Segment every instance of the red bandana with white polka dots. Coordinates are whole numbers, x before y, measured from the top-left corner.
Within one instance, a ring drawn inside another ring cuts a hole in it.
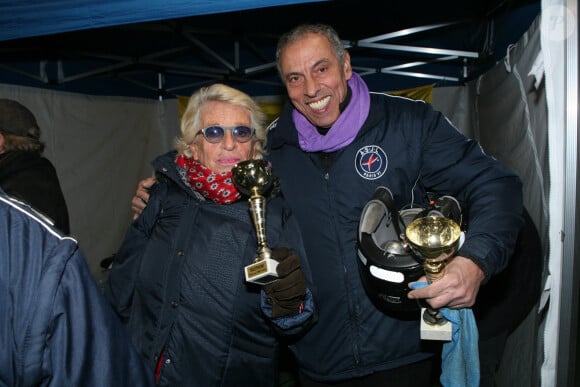
[[[194,159],[179,155],[176,159],[176,163],[180,168],[180,173],[185,181],[189,183],[190,187],[207,199],[219,204],[230,204],[235,202],[240,199],[241,195],[234,186],[231,171],[218,173],[212,171],[198,161]]]

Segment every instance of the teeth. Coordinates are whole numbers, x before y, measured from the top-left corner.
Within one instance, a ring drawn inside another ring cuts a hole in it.
[[[316,110],[319,110],[323,108],[328,104],[330,100],[330,96],[328,96],[316,102],[313,102],[309,104],[310,107]]]

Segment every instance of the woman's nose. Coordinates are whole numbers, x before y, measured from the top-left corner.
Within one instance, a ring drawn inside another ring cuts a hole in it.
[[[234,149],[237,143],[235,139],[231,130],[226,130],[224,134],[224,137],[222,142],[224,149],[230,149],[228,150]]]

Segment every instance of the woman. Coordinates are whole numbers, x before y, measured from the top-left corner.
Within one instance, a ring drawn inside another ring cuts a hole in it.
[[[176,141],[177,150],[159,157],[153,162],[158,182],[152,189],[147,208],[131,226],[113,262],[106,290],[109,299],[125,324],[137,348],[156,371],[156,383],[165,386],[271,386],[276,384],[277,347],[279,338],[285,335],[295,338],[314,321],[312,294],[307,288],[305,275],[310,278],[308,267],[299,257],[305,258],[301,236],[293,215],[275,189],[267,194],[266,221],[268,245],[277,247],[271,252],[274,258],[281,261],[278,266],[279,280],[263,287],[244,282],[244,267],[252,263],[257,249],[257,240],[247,201],[232,183],[231,168],[241,161],[262,156],[267,134],[263,125],[264,115],[248,95],[221,84],[214,84],[193,94],[181,121],[181,135]]]

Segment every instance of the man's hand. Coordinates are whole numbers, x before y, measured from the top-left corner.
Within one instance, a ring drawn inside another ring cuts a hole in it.
[[[150,177],[139,181],[137,189],[135,195],[132,199],[131,203],[131,207],[133,214],[133,220],[136,220],[142,212],[146,206],[149,199],[149,190],[153,185],[156,181],[154,177]]]
[[[305,277],[300,267],[300,258],[292,253],[287,247],[277,248],[272,250],[272,258],[278,261],[277,269],[278,279],[264,287],[267,302],[272,306],[272,317],[275,318],[300,313],[305,297],[307,287]]]
[[[462,256],[457,256],[449,260],[445,268],[445,273],[443,277],[428,286],[418,289],[410,291],[407,296],[411,299],[425,299],[433,309],[438,309],[444,307],[459,309],[473,306],[481,284],[484,279],[484,274],[480,267],[471,260]],[[425,282],[425,277],[420,280]]]

